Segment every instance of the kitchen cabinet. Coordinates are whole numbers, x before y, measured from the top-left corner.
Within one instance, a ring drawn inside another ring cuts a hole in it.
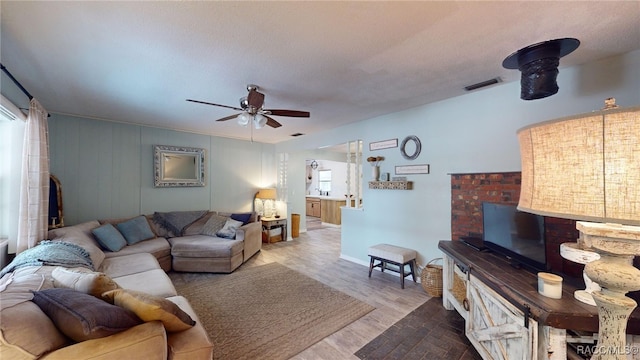
[[[310,197],[306,197],[306,216],[317,217],[321,217],[321,202],[319,198]]]

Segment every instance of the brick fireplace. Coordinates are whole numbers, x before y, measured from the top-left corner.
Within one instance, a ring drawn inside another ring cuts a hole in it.
[[[483,230],[482,217],[482,202],[488,202],[514,205],[518,204],[520,194],[521,172],[501,172],[499,173],[481,173],[451,174],[451,231],[453,240],[458,240],[464,236],[482,237]],[[560,272],[573,277],[581,278],[584,266],[563,259],[560,254],[560,244],[566,242],[576,242],[579,234],[575,226],[575,221],[571,220],[551,217],[545,217],[546,260],[553,272]]]

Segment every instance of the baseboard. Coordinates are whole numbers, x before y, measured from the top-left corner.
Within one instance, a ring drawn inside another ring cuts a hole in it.
[[[341,253],[339,257],[342,259],[361,265],[362,265],[368,268],[369,264],[369,262],[366,262],[361,260]]]

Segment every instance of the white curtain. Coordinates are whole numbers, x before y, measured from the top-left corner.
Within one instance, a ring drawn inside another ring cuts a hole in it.
[[[25,132],[22,162],[22,177],[20,195],[20,204],[17,243],[17,254],[36,245],[41,240],[46,239],[48,228],[49,180],[49,150],[47,112],[36,99],[31,99]]]

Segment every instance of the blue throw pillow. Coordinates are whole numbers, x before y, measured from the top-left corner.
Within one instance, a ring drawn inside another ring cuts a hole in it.
[[[127,242],[120,232],[111,224],[106,224],[92,230],[92,232],[99,244],[105,249],[113,252],[117,252],[126,246]]]
[[[129,245],[132,245],[136,243],[141,241],[150,239],[155,237],[155,235],[151,229],[147,220],[143,215],[137,217],[127,221],[120,223],[116,225],[117,229],[121,232],[124,237]]]
[[[243,222],[242,223],[242,225],[244,225],[248,223],[252,214],[253,213],[236,213],[238,214],[233,214],[229,217],[232,219]]]

